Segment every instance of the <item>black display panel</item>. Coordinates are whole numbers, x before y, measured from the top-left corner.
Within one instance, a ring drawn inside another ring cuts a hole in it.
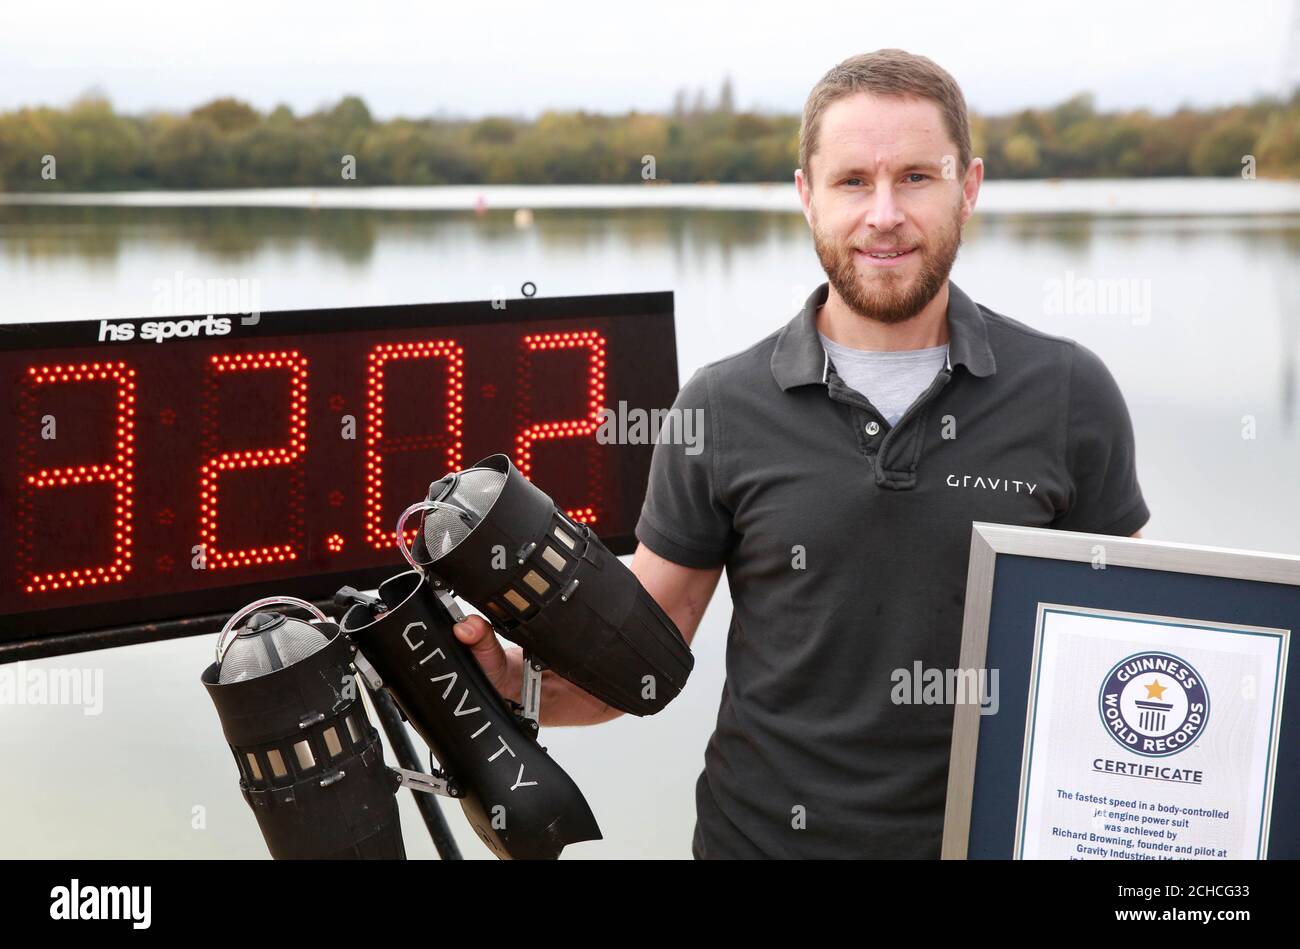
[[[483,302],[279,312],[262,314],[0,325],[0,530],[0,648],[4,659],[193,633],[212,629],[211,619],[266,594],[325,599],[340,585],[369,586],[405,567],[392,542],[400,510],[425,496],[429,482],[496,452],[504,453],[574,518],[589,523],[614,552],[630,552],[653,449],[647,438],[620,444],[598,436],[601,409],[650,411],[670,406],[678,386],[671,292]],[[136,630],[98,643],[93,632]]]

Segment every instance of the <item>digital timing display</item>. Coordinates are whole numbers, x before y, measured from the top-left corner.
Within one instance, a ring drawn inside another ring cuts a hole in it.
[[[323,599],[344,583],[363,588],[406,568],[393,542],[399,512],[426,495],[430,481],[502,452],[574,519],[587,522],[614,552],[630,552],[653,449],[649,439],[609,439],[620,427],[602,424],[602,409],[649,412],[670,406],[678,386],[671,292],[448,304],[0,326],[0,499],[4,536],[0,548],[0,643],[231,612],[259,596],[277,594]]]

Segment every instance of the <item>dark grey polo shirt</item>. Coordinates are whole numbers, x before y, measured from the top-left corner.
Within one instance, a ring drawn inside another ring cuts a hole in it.
[[[674,407],[703,413],[703,445],[656,443],[644,506],[635,532],[641,542],[666,559],[691,567],[725,566],[733,605],[720,710],[697,786],[697,819],[692,852],[698,857],[935,857],[939,855],[953,706],[893,703],[895,669],[957,668],[972,520],[1131,536],[1150,517],[1136,477],[1134,438],[1126,404],[1110,372],[1091,350],[978,306],[950,282],[948,363],[893,428],[863,396],[843,383],[817,337],[815,316],[829,289],[824,282],[788,325],[745,350],[699,369],[680,391]]]

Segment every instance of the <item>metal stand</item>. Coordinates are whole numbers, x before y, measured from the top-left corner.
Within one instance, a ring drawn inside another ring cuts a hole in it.
[[[443,775],[429,775],[423,771],[420,761],[400,713],[393,700],[383,688],[372,687],[368,677],[363,674],[362,678],[382,726],[400,766],[398,770],[402,786],[410,788],[439,856],[445,860],[461,860],[462,856],[434,794],[441,793],[451,796],[452,789]]]

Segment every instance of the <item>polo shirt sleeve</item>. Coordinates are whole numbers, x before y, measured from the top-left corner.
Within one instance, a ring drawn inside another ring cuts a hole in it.
[[[1071,531],[1129,536],[1140,529],[1151,517],[1137,479],[1135,441],[1132,423],[1123,395],[1108,368],[1094,352],[1079,343],[1073,345],[1069,379],[1065,447],[1070,486],[1068,506],[1050,526]]]
[[[661,557],[687,567],[704,568],[722,565],[732,545],[733,513],[720,501],[717,467],[722,448],[719,443],[721,432],[711,391],[710,369],[706,366],[697,371],[680,390],[672,406],[675,411],[695,413],[694,418],[703,424],[699,437],[691,444],[683,444],[681,439],[659,438],[654,446],[645,500],[634,531],[638,540]]]

